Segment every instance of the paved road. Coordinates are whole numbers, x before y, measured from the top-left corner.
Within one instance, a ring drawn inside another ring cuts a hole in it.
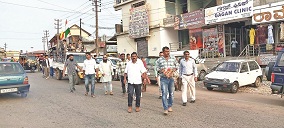
[[[276,96],[267,96],[255,94],[241,93],[234,94],[216,91],[210,91],[200,88],[197,91],[197,99],[195,104],[189,104],[185,107],[181,105],[181,92],[175,92],[175,102],[173,108],[174,111],[167,116],[163,116],[162,104],[160,99],[158,99],[158,90],[157,86],[148,86],[147,92],[143,94],[141,108],[141,112],[127,113],[127,97],[123,97],[120,88],[119,82],[113,82],[114,96],[104,95],[103,86],[100,84],[96,84],[96,97],[94,98],[84,96],[84,85],[76,86],[76,93],[70,93],[68,89],[68,80],[63,80],[59,81],[54,79],[44,80],[39,73],[29,73],[29,77],[31,86],[31,90],[27,98],[22,98],[15,94],[8,94],[0,95],[0,127],[6,128],[10,127],[15,128],[21,127],[30,128],[53,127],[132,127],[202,127],[210,128],[229,127],[243,128],[278,127],[284,127],[284,100]]]

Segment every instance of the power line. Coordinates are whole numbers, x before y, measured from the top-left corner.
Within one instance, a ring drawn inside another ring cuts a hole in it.
[[[12,31],[0,31],[1,32],[12,33],[16,33],[29,34],[41,34],[43,33],[38,33],[26,32]]]

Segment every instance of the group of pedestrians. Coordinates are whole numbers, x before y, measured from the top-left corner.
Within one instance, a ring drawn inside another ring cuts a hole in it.
[[[49,79],[51,76],[53,79],[54,74],[53,63],[53,55],[50,55],[50,57],[47,55],[46,54],[42,60],[41,60],[40,64],[42,68],[43,77],[46,79]],[[40,61],[39,59],[38,62]]]
[[[195,103],[195,83],[197,80],[197,70],[194,59],[191,59],[188,51],[184,51],[184,58],[178,63],[174,56],[170,56],[170,49],[167,47],[163,47],[156,62],[155,68],[156,72],[156,76],[159,87],[160,98],[162,99],[162,105],[164,110],[164,114],[168,116],[168,112],[172,112],[174,93],[173,89],[174,85],[174,81],[173,74],[179,71],[179,78],[182,82],[183,86],[182,91],[182,98],[183,106],[186,106],[187,100],[187,94],[189,89],[190,95],[190,103]],[[127,110],[130,114],[132,111],[132,103],[134,98],[136,97],[135,109],[136,113],[140,111],[140,104],[142,93],[141,94],[143,84],[148,84],[150,83],[149,79],[147,75],[147,70],[142,60],[138,58],[137,52],[134,52],[126,57],[124,53],[120,54],[120,60],[117,64],[117,70],[120,76],[122,91],[123,95],[124,94],[128,93],[128,108]],[[108,60],[107,55],[103,55],[103,59],[98,65],[92,57],[90,52],[86,52],[86,58],[82,69],[73,59],[73,54],[69,55],[68,60],[65,62],[62,76],[65,76],[65,71],[67,68],[67,73],[69,78],[70,92],[75,92],[75,84],[74,77],[76,74],[76,68],[83,72],[85,83],[86,92],[85,93],[86,97],[89,93],[89,84],[91,84],[91,97],[95,97],[95,75],[98,76],[99,70],[102,74],[102,78],[99,80],[103,83],[105,91],[105,95],[109,94],[113,96],[112,85],[112,80],[113,70],[111,64]]]

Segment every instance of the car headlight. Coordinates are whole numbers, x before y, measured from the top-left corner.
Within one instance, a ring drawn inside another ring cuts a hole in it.
[[[209,78],[207,77],[205,77],[205,80],[209,80]]]
[[[230,80],[225,78],[224,80],[223,78],[223,82],[226,83],[230,83]]]

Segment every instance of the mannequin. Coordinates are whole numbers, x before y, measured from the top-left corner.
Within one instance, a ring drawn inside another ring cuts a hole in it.
[[[249,33],[250,41],[250,45],[253,46],[254,45],[255,33],[255,29],[253,28],[251,28]]]
[[[281,29],[280,34],[280,40],[283,41],[284,41],[284,23],[282,21],[280,25],[280,31]]]
[[[231,52],[232,56],[236,56],[237,46],[238,43],[235,38],[232,38],[231,46],[232,50],[231,48],[232,54]]]
[[[268,44],[274,44],[273,31],[273,27],[270,23],[268,26]]]

